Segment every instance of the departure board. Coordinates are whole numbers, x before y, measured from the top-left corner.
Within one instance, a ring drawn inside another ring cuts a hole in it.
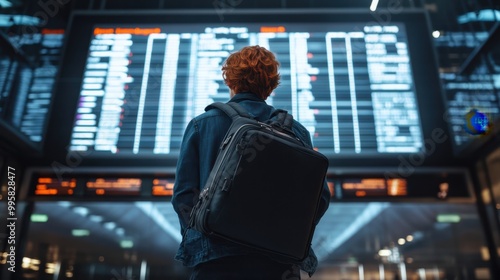
[[[174,180],[172,179],[160,178],[157,178],[153,179],[152,191],[152,195],[155,196],[172,196],[173,194]]]
[[[38,196],[69,196],[74,194],[74,190],[76,186],[76,178],[64,178],[61,180],[55,177],[38,177],[35,187],[34,194]]]
[[[89,195],[107,196],[109,195],[113,196],[130,195],[138,195],[143,181],[139,178],[97,178],[95,179],[90,179],[86,182],[85,187],[85,193]]]
[[[21,131],[27,135],[33,142],[41,142],[43,137],[45,125],[51,102],[54,87],[61,57],[64,35],[64,29],[42,29],[42,33],[31,36],[29,39],[23,38],[23,47],[30,55],[32,60],[36,65],[26,98],[26,108],[17,121]]]
[[[453,132],[453,138],[454,142],[457,146],[461,146],[470,142],[479,137],[476,135],[472,135],[466,131],[466,115],[470,110],[475,109],[487,115],[491,122],[500,117],[500,97],[496,95],[500,90],[500,83],[495,81],[493,75],[476,75],[462,76],[449,73],[444,73],[440,75],[444,83],[448,105],[448,114],[447,119]]]
[[[345,197],[363,197],[367,196],[369,197],[384,196],[388,197],[395,196],[407,196],[407,181],[404,179],[395,179],[373,178],[351,178],[347,179],[342,179],[342,192]]]
[[[482,135],[472,135],[466,131],[466,114],[472,110],[477,110],[482,113],[486,114],[490,122],[493,123],[500,118],[500,75],[498,74],[500,70],[500,59],[493,51],[485,55],[483,61],[474,67],[473,73],[458,75],[456,69],[460,69],[464,63],[466,58],[470,56],[479,45],[489,38],[489,32],[447,32],[434,39],[435,45],[440,55],[440,64],[441,70],[440,77],[444,87],[447,110],[446,118],[451,130],[455,147],[456,153],[459,153],[463,147],[475,140],[482,137]]]
[[[0,115],[3,117],[5,113],[4,113],[7,107],[7,101],[11,91],[12,85],[14,78],[15,71],[10,70],[17,68],[17,62],[8,55],[0,50]]]
[[[184,130],[190,120],[197,115],[203,113],[206,106],[215,101],[229,101],[229,91],[222,78],[221,66],[230,53],[249,45],[260,45],[275,53],[280,63],[281,84],[266,101],[269,105],[287,110],[309,130],[314,145],[320,152],[330,154],[361,154],[416,153],[422,149],[422,135],[406,31],[403,23],[392,22],[383,26],[358,23],[340,23],[330,24],[312,23],[264,24],[251,23],[233,25],[175,24],[150,26],[142,25],[95,25],[88,50],[79,99],[71,136],[70,150],[109,154],[178,154]]]
[[[0,52],[0,113],[1,117],[29,138],[33,143],[40,143],[43,139],[45,126],[51,103],[52,93],[54,87],[60,59],[64,35],[64,29],[51,29],[43,28],[40,33],[30,34],[13,35],[9,37],[13,44],[21,50],[26,60],[14,59],[4,56]],[[31,65],[26,62],[29,61]]]

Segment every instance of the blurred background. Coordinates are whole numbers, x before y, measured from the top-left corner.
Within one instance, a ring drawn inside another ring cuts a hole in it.
[[[203,112],[210,103],[230,99],[219,70],[226,56],[246,45],[262,45],[275,53],[281,64],[281,84],[266,102],[287,110],[310,131],[315,148],[331,160],[327,179],[332,195],[330,206],[317,228],[312,243],[319,260],[318,270],[310,279],[500,279],[500,29],[500,2],[491,0],[361,0],[357,1],[227,0],[201,1],[129,0],[0,0],[0,279],[189,279],[190,269],[173,260],[181,239],[179,222],[170,202],[175,180],[175,168],[184,129],[191,118]]]

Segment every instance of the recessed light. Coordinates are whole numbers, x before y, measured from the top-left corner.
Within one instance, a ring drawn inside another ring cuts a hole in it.
[[[89,236],[90,234],[89,230],[83,229],[73,229],[72,231],[72,235],[76,237],[78,237]]]
[[[37,222],[41,223],[49,221],[48,220],[48,216],[44,214],[32,214],[30,218],[31,222]]]

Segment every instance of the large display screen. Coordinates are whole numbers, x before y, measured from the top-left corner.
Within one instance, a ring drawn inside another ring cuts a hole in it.
[[[31,142],[39,144],[43,141],[50,106],[62,49],[64,34],[64,29],[51,29],[43,28],[40,33],[30,34],[14,34],[7,38],[17,46],[22,55],[9,56],[2,54],[0,49],[0,118],[28,137]]]
[[[456,69],[460,67],[464,64],[465,58],[468,58],[478,46],[484,42],[490,36],[489,32],[448,32],[435,39],[435,46],[440,54],[441,66],[442,70],[440,75],[444,88],[447,108],[447,115],[446,119],[450,126],[452,132],[454,148],[456,154],[461,154],[476,141],[484,137],[489,132],[483,133],[473,133],[467,130],[468,114],[472,110],[476,110],[486,115],[490,124],[495,123],[500,117],[500,75],[498,74],[500,69],[500,58],[496,51],[491,51],[484,55],[484,60],[475,65],[473,73],[456,74]]]
[[[178,154],[185,127],[192,118],[204,112],[204,108],[212,102],[229,100],[229,90],[222,80],[221,65],[230,53],[249,45],[260,45],[275,53],[280,63],[281,84],[266,101],[269,105],[287,110],[310,131],[314,147],[325,154],[360,154],[417,153],[422,149],[423,137],[409,52],[408,35],[402,22],[379,25],[358,22],[354,23],[293,23],[279,24],[271,23],[142,25],[138,24],[94,25],[88,50],[69,149],[73,151],[90,151],[112,154]]]
[[[61,67],[52,107],[46,142],[46,154],[58,162],[69,162],[67,166],[121,166],[126,165],[157,166],[175,166],[186,126],[191,119],[204,112],[205,107],[214,102],[227,102],[230,98],[229,90],[223,81],[221,68],[226,58],[233,52],[250,45],[260,45],[272,51],[280,62],[281,83],[266,101],[269,105],[286,110],[309,130],[314,147],[331,159],[338,159],[334,165],[352,166],[380,164],[393,166],[411,161],[423,166],[449,163],[453,152],[447,123],[444,119],[445,105],[431,34],[425,11],[399,12],[384,20],[367,11],[307,10],[265,10],[235,9],[221,19],[216,12],[208,10],[115,13],[108,11],[74,13],[67,30]]]

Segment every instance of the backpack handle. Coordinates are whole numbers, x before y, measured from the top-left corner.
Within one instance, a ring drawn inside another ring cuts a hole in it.
[[[293,120],[293,116],[289,114],[286,110],[281,109],[277,109],[271,114],[270,119],[270,123],[273,124],[278,124],[283,128],[287,129],[292,130]],[[276,118],[275,122],[271,120],[275,117],[277,117]]]
[[[205,112],[213,108],[216,108],[221,110],[222,111],[232,119],[234,120],[238,118],[239,117],[245,117],[253,119],[255,118],[249,114],[242,106],[234,102],[223,103],[221,102],[215,102],[205,108]]]
[[[256,118],[250,115],[244,107],[239,104],[235,102],[221,103],[223,102],[215,102],[205,108],[205,111],[215,108],[219,109],[222,111],[232,119],[234,120],[240,117],[245,117],[253,119]],[[267,123],[274,125],[277,125],[283,128],[287,129],[292,130],[293,120],[293,116],[289,114],[286,110],[280,109],[276,109],[271,115]],[[276,120],[272,120],[272,119],[276,117]]]

